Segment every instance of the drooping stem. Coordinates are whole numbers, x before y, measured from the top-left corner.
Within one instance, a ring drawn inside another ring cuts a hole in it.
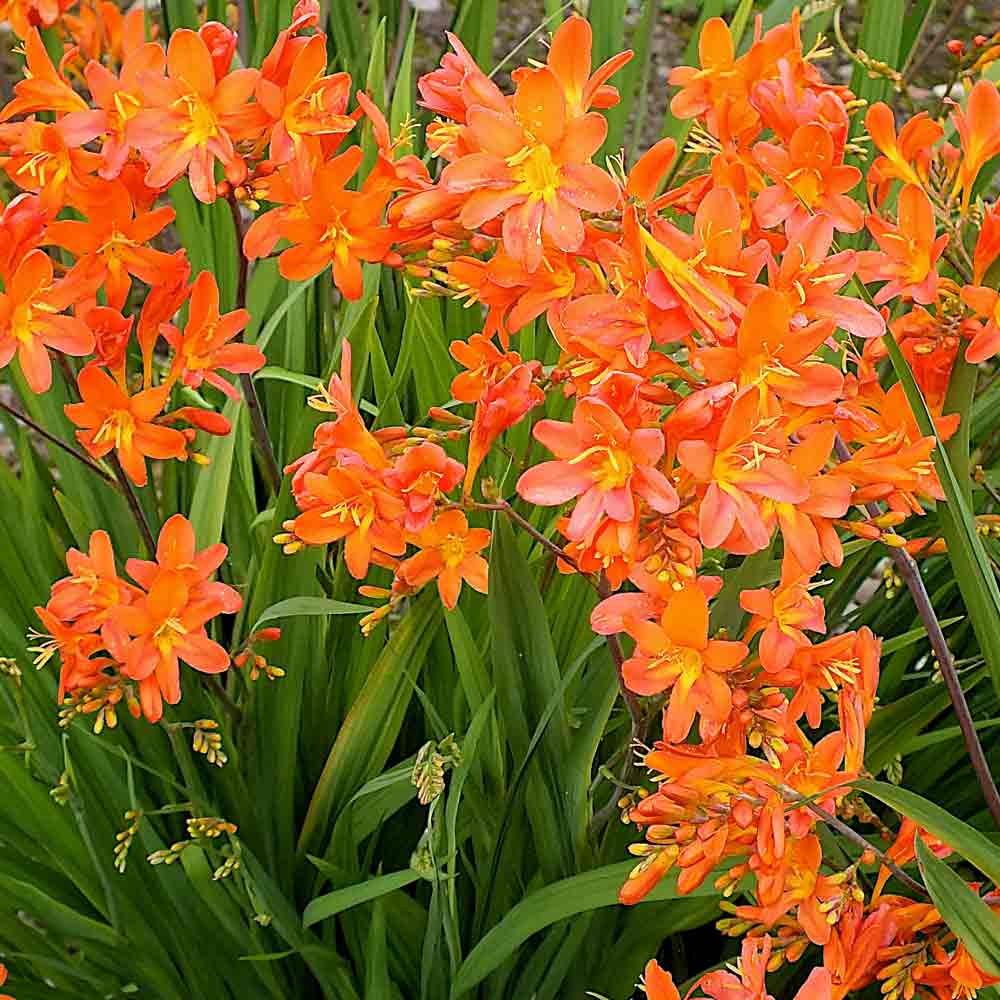
[[[940,672],[951,700],[972,766],[982,791],[988,809],[996,825],[1000,829],[1000,795],[990,770],[956,669],[955,662],[925,586],[917,563],[906,549],[894,548],[889,551],[897,571],[909,590],[919,616],[929,638],[932,650],[939,665]],[[845,443],[838,438],[836,442],[837,453],[841,460],[850,460],[851,454]],[[871,502],[864,504],[869,517],[876,518],[882,514],[877,504]]]
[[[149,556],[154,557],[156,549],[156,543],[150,525],[136,493],[121,464],[116,453],[111,452],[109,457],[116,479],[139,530],[143,542]]]
[[[112,486],[118,485],[114,477],[85,454],[68,443],[46,430],[20,410],[9,404],[0,400],[0,409],[8,413],[16,420],[23,424],[48,442],[75,458]]]
[[[782,793],[787,800],[794,804],[799,804],[811,811],[827,825],[842,835],[864,851],[871,851],[896,877],[913,891],[926,898],[929,894],[924,886],[906,873],[883,851],[833,814],[815,802],[801,797],[790,788],[783,788]]]
[[[576,561],[561,548],[540,532],[528,521],[523,517],[506,501],[501,499],[495,502],[484,503],[472,501],[466,501],[463,506],[476,510],[491,511],[496,511],[504,513],[516,524],[536,541],[550,552],[555,558],[571,568],[589,582],[596,589],[600,590],[590,575],[582,570]]]
[[[272,445],[257,391],[251,373],[240,373],[239,379],[251,422],[251,433],[261,461],[261,466],[269,491],[275,495],[280,491],[282,476]],[[238,261],[238,278],[236,298],[236,309],[246,309],[249,262],[243,250],[244,229],[239,204],[231,191],[227,198],[231,213],[236,237]]]

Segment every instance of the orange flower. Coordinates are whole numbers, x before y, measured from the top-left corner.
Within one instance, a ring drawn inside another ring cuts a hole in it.
[[[439,184],[444,195],[467,195],[458,220],[470,230],[502,215],[505,251],[531,273],[539,269],[543,255],[543,238],[562,251],[576,252],[585,240],[581,211],[599,213],[613,208],[619,199],[619,188],[604,171],[588,162],[606,138],[607,122],[596,111],[571,118],[561,82],[547,66],[521,76],[510,110],[501,111],[479,106],[470,109],[466,128],[477,149],[445,167]]]
[[[607,108],[615,106],[619,100],[618,90],[605,82],[615,73],[629,62],[634,54],[630,51],[620,52],[608,59],[592,73],[592,29],[588,21],[582,17],[574,15],[563,21],[553,35],[546,62],[548,67],[562,86],[569,114],[574,117],[584,114],[592,107]],[[512,75],[515,82],[532,71],[518,68]]]
[[[658,623],[625,620],[626,630],[636,641],[635,653],[623,665],[623,678],[629,689],[643,695],[654,695],[669,689],[671,693],[664,721],[664,735],[671,743],[682,743],[686,738],[696,713],[709,720],[720,720],[728,716],[732,703],[732,693],[723,675],[739,667],[749,653],[746,643],[709,639],[708,601],[699,586],[684,586],[671,598]]]
[[[488,563],[478,553],[490,543],[491,532],[482,528],[469,528],[465,514],[459,510],[446,510],[416,536],[415,542],[421,551],[402,562],[397,569],[397,576],[415,590],[436,578],[438,590],[443,604],[450,609],[456,608],[463,581],[482,594],[488,590]]]
[[[682,89],[671,100],[670,111],[676,118],[686,119],[702,116],[720,105],[723,99],[743,94],[744,85],[736,65],[735,47],[729,27],[721,17],[712,17],[705,22],[698,41],[700,68],[682,66],[671,69],[669,83]]]
[[[65,133],[78,141],[88,141],[97,136],[102,136],[99,173],[104,179],[114,179],[120,175],[133,147],[128,134],[129,125],[145,104],[143,81],[150,76],[162,77],[166,63],[166,56],[162,45],[150,42],[141,45],[129,53],[125,59],[118,77],[101,63],[93,60],[85,67],[84,74],[95,108],[67,115],[62,124]]]
[[[424,531],[431,520],[436,502],[440,496],[449,492],[462,480],[465,469],[461,463],[449,457],[440,445],[426,441],[405,451],[385,475],[385,483],[402,496],[406,507],[405,531],[415,534]]]
[[[962,301],[979,316],[986,319],[986,323],[980,326],[966,348],[965,357],[969,363],[978,364],[1000,352],[1000,295],[993,289],[983,286],[964,286],[961,290]]]
[[[201,33],[181,28],[171,35],[167,51],[167,77],[162,77],[153,72],[141,73],[140,81],[146,105],[128,124],[128,141],[139,147],[149,164],[145,182],[152,188],[165,188],[187,171],[193,193],[201,202],[212,203],[217,196],[212,164],[217,158],[223,165],[227,178],[236,184],[245,177],[245,167],[234,147],[234,137],[230,132],[231,121],[252,95],[258,74],[256,69],[237,69],[218,78],[211,53]]]
[[[51,385],[51,364],[48,352],[49,348],[74,356],[85,356],[94,349],[94,336],[87,324],[77,317],[61,315],[63,311],[94,289],[86,283],[77,271],[54,282],[53,264],[49,257],[41,250],[32,250],[19,263],[11,278],[6,291],[0,293],[0,368],[7,366],[16,352],[21,369],[30,388],[37,393],[47,392]]]
[[[642,984],[648,1000],[680,1000],[680,995],[671,975],[666,971],[654,960],[650,960],[645,966],[642,979]]]
[[[987,272],[1000,255],[1000,202],[995,202],[985,208],[981,227],[975,245],[973,257],[973,279],[976,284],[981,284]]]
[[[896,935],[897,926],[893,919],[892,907],[881,905],[865,916],[863,905],[854,904],[846,907],[843,915],[833,929],[829,940],[823,948],[824,967],[831,975],[833,982],[833,998],[841,1000],[849,993],[862,989],[874,980],[880,957]]]
[[[22,193],[0,210],[0,278],[9,287],[14,271],[28,253],[40,243],[47,218],[39,197],[32,194]]]
[[[78,385],[82,401],[64,406],[67,417],[79,428],[75,436],[93,457],[102,458],[114,449],[131,481],[142,487],[147,483],[146,459],[186,458],[186,438],[181,432],[161,425],[154,420],[161,413],[169,395],[170,387],[166,385],[144,390],[130,396],[101,368],[91,364],[79,374]]]
[[[746,634],[747,641],[759,632],[762,633],[758,649],[762,665],[768,671],[779,671],[788,665],[797,648],[808,646],[810,642],[804,630],[825,633],[824,607],[821,599],[810,594],[808,588],[808,577],[792,560],[785,560],[780,586],[774,589],[741,590],[740,606],[753,615]]]
[[[305,473],[303,485],[315,504],[286,525],[296,539],[311,545],[323,545],[345,539],[344,557],[348,570],[355,579],[364,579],[375,552],[396,557],[405,553],[405,543],[402,529],[405,510],[403,502],[383,485],[380,478],[369,472],[360,464],[332,468],[324,475]]]
[[[177,263],[173,256],[145,245],[175,219],[174,209],[165,206],[146,212],[137,212],[125,187],[120,183],[107,183],[81,203],[88,221],[56,220],[47,226],[44,241],[67,249],[77,257],[79,269],[104,288],[109,306],[120,311],[125,305],[131,285],[130,277],[134,276],[151,286],[170,279],[170,273]]]
[[[868,303],[853,297],[836,294],[851,278],[856,268],[857,254],[850,250],[830,254],[834,235],[834,225],[826,214],[812,217],[790,235],[779,266],[769,261],[768,286],[783,295],[789,308],[793,326],[800,329],[807,322],[827,320],[854,335],[866,339],[881,336],[885,331],[885,322],[878,310]]]
[[[526,501],[545,506],[555,506],[579,497],[567,528],[567,537],[577,542],[592,533],[605,516],[620,522],[631,522],[636,510],[636,496],[641,497],[654,510],[662,514],[672,513],[680,503],[671,482],[655,467],[664,453],[663,433],[656,427],[629,428],[609,405],[596,397],[587,397],[576,403],[571,424],[547,419],[537,422],[533,431],[535,437],[557,456],[558,460],[539,464],[523,473],[517,483],[517,491]]]
[[[951,116],[960,136],[962,151],[952,193],[962,190],[962,207],[963,213],[967,210],[976,178],[987,161],[1000,152],[1000,93],[995,82],[981,78],[972,88],[969,94],[964,112],[957,107]]]
[[[197,388],[206,381],[233,399],[239,399],[239,391],[228,381],[218,374],[218,370],[236,373],[251,373],[260,369],[267,361],[257,346],[230,342],[239,335],[251,318],[247,310],[241,309],[219,315],[219,292],[214,275],[208,271],[201,271],[194,282],[189,303],[188,319],[183,332],[170,325],[162,327],[162,333],[175,352],[170,377],[179,378],[184,384]]]
[[[875,202],[879,204],[885,199],[891,180],[896,179],[905,184],[926,185],[933,156],[933,147],[943,136],[943,127],[923,112],[909,118],[897,136],[893,114],[888,105],[880,102],[871,105],[866,113],[865,126],[876,146],[882,154],[869,168],[868,187],[876,192]]]
[[[104,676],[104,670],[113,664],[108,658],[95,655],[103,648],[104,642],[96,633],[79,631],[74,625],[67,625],[59,617],[43,607],[34,607],[35,612],[46,631],[42,633],[29,632],[29,638],[38,644],[28,649],[35,654],[34,665],[39,668],[43,667],[53,655],[58,654],[61,662],[57,698],[60,704],[66,692],[93,687]]]
[[[735,250],[739,258],[742,241],[727,223],[731,218],[732,198],[721,195],[704,201],[701,218],[696,217],[696,235],[694,239],[682,240],[674,244],[681,253],[690,250],[693,260],[686,259],[655,236],[640,227],[637,233],[659,270],[651,273],[645,283],[644,292],[655,306],[664,311],[671,310],[675,315],[663,321],[659,335],[662,340],[679,340],[678,328],[686,335],[689,324],[712,340],[731,338],[735,318],[743,314],[743,305],[728,292],[703,276],[692,264],[710,253],[710,248],[698,245],[700,236],[715,232],[714,252],[725,259]],[[662,226],[657,228],[657,235],[667,239],[677,235],[678,230]],[[762,256],[753,272],[755,277],[763,263]],[[741,266],[737,274],[743,276],[747,273]]]
[[[64,622],[72,622],[77,630],[90,632],[104,624],[115,608],[131,599],[134,589],[118,576],[110,538],[105,531],[95,531],[91,534],[89,551],[84,553],[72,548],[67,551],[66,560],[70,575],[53,584],[46,610]]]
[[[100,60],[103,56],[111,65],[117,65],[144,45],[146,38],[146,12],[140,8],[133,8],[125,14],[114,0],[82,0],[78,11],[64,16],[63,22],[79,48],[82,56],[91,60]],[[157,27],[154,23],[151,27],[151,36],[156,37]]]
[[[297,195],[307,197],[311,192],[314,167],[322,158],[321,137],[343,136],[354,128],[355,119],[346,113],[351,83],[350,75],[343,73],[326,75],[327,52],[325,35],[317,34],[308,39],[298,50],[288,70],[287,78],[279,84],[263,75],[258,79],[255,90],[256,99],[273,122],[269,139],[270,160],[277,165],[290,164],[290,177]]]
[[[360,191],[345,190],[345,186],[358,169],[363,155],[360,147],[355,146],[316,169],[313,178],[312,195],[292,212],[279,208],[258,218],[248,230],[244,244],[244,251],[250,260],[270,251],[272,237],[286,239],[294,245],[283,251],[279,259],[280,272],[287,280],[302,281],[310,279],[332,265],[334,284],[348,300],[360,299],[363,291],[362,261],[373,263],[383,260],[391,247],[394,232],[383,224],[384,210],[389,194],[386,190]]]
[[[810,574],[814,573],[824,561],[838,567],[843,562],[843,552],[836,528],[832,522],[846,514],[852,499],[852,486],[848,477],[838,468],[831,472],[824,472],[834,446],[835,430],[833,424],[817,424],[789,451],[788,464],[808,486],[808,495],[798,502],[779,501],[769,497],[762,506],[766,515],[773,511],[782,534],[787,559],[791,558]]]
[[[897,212],[898,222],[894,225],[874,215],[868,217],[868,227],[880,247],[880,251],[862,251],[857,254],[858,276],[865,282],[882,280],[887,283],[873,296],[876,306],[896,296],[926,305],[936,301],[938,281],[936,265],[948,242],[947,234],[935,238],[936,229],[931,202],[923,189],[915,185],[907,185],[900,193]]]
[[[445,280],[455,294],[455,299],[464,300],[467,306],[479,303],[488,308],[483,330],[485,336],[497,335],[504,349],[508,346],[510,336],[544,313],[553,318],[557,306],[574,293],[581,276],[580,270],[569,255],[547,247],[537,271],[531,272],[504,252],[501,247],[486,263],[464,255],[447,263]]]
[[[444,54],[439,68],[420,77],[417,83],[421,106],[456,122],[465,123],[470,105],[475,104],[503,109],[505,99],[499,89],[483,72],[458,38],[450,32],[445,33],[454,52]]]
[[[196,553],[193,527],[187,519],[177,513],[165,523],[158,539],[156,562],[130,561],[126,568],[148,591],[142,598],[117,610],[109,639],[109,649],[121,663],[124,675],[138,681],[143,712],[149,721],[156,722],[162,715],[162,701],[175,704],[181,699],[179,659],[203,673],[220,673],[229,668],[230,658],[225,649],[208,637],[204,624],[221,613],[236,613],[243,601],[231,587],[208,580],[228,552],[224,544]]]
[[[468,448],[466,473],[463,486],[463,495],[469,496],[479,468],[497,437],[520,421],[529,411],[544,401],[544,393],[534,382],[539,370],[539,363],[534,361],[517,365],[497,381],[489,383],[477,402]]]
[[[768,228],[783,224],[802,224],[812,214],[823,212],[830,217],[836,229],[846,232],[855,232],[861,228],[865,217],[860,206],[846,194],[861,180],[861,173],[857,168],[839,162],[830,132],[822,124],[810,123],[796,129],[785,148],[772,143],[760,142],[753,147],[753,155],[760,167],[774,183],[759,195],[754,204],[754,215],[761,225]]]
[[[772,941],[769,936],[761,938],[745,937],[741,949],[741,955],[735,966],[736,971],[721,970],[708,973],[701,978],[697,985],[706,995],[716,1000],[770,1000],[765,981],[771,956]],[[831,1000],[831,976],[825,968],[814,968],[795,995],[794,1000]]]
[[[757,390],[762,414],[780,413],[780,402],[816,407],[833,402],[842,392],[843,376],[836,367],[821,362],[814,354],[833,332],[832,321],[823,320],[801,327],[792,327],[790,311],[784,296],[765,288],[756,296],[748,307],[738,330],[735,347],[705,347],[692,353],[692,363],[715,383],[735,382],[740,389]]]
[[[785,853],[769,872],[758,872],[759,894],[768,899],[774,894],[775,899],[762,906],[741,906],[736,908],[736,915],[744,919],[757,920],[770,927],[783,915],[794,908],[798,922],[814,944],[824,945],[831,937],[831,927],[826,918],[827,910],[823,905],[826,898],[838,895],[838,887],[820,873],[823,856],[819,839],[812,834],[788,841]]]
[[[0,112],[0,121],[5,121],[15,116],[47,111],[63,113],[87,111],[87,104],[72,88],[63,76],[58,73],[53,65],[37,28],[30,28],[25,39],[24,50],[26,58],[25,78],[14,85],[15,97]]]
[[[8,21],[12,30],[18,37],[27,38],[31,30],[37,26],[52,27],[62,15],[64,11],[73,5],[77,0],[0,0],[0,21]]]
[[[30,119],[19,123],[0,125],[0,150],[6,148],[10,155],[0,158],[8,175],[14,183],[25,190],[39,193],[41,205],[50,215],[54,215],[66,204],[84,196],[93,185],[92,175],[100,164],[100,157],[80,147],[93,136],[88,134],[85,139],[73,133],[68,116],[55,124],[49,124]]]
[[[793,467],[780,457],[784,446],[775,440],[771,429],[760,423],[757,392],[750,388],[743,391],[733,403],[722,425],[715,448],[707,442],[693,439],[681,440],[677,452],[680,463],[697,481],[709,484],[699,507],[699,532],[702,543],[709,548],[730,545],[730,534],[735,531],[744,537],[749,551],[761,550],[770,542],[770,535],[761,512],[763,498],[790,504],[801,503],[809,495],[808,485]]]
[[[502,352],[494,344],[491,338],[482,333],[472,334],[468,341],[456,340],[449,345],[449,352],[466,370],[456,375],[451,384],[452,397],[460,402],[476,403],[489,386],[498,382],[522,363],[521,355],[516,352]]]

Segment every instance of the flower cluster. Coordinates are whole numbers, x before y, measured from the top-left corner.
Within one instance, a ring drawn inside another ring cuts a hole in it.
[[[390,601],[364,619],[363,627],[367,632],[400,600],[435,579],[442,602],[450,609],[456,606],[463,582],[485,594],[489,567],[480,553],[490,542],[489,530],[469,527],[467,515],[449,502],[447,495],[461,483],[467,469],[448,455],[441,444],[450,434],[412,434],[404,427],[389,427],[372,433],[366,426],[351,394],[351,348],[345,341],[340,373],[332,377],[328,387],[310,402],[317,408],[336,416],[316,429],[312,449],[285,469],[292,477],[292,493],[302,513],[284,523],[285,532],[275,537],[289,554],[307,545],[322,545],[343,541],[345,565],[353,578],[364,579],[372,563],[394,570],[392,589],[362,587],[366,596],[389,597]],[[400,560],[412,543],[419,551]]]
[[[817,574],[843,562],[846,538],[913,548],[894,529],[943,495],[931,458],[936,438],[921,431],[899,383],[883,388],[878,368],[895,338],[929,404],[941,439],[955,433],[958,417],[941,414],[955,361],[982,362],[1000,351],[1000,298],[986,277],[1000,253],[1000,210],[975,198],[979,172],[1000,150],[1000,92],[984,78],[952,112],[954,138],[925,114],[897,129],[891,110],[825,81],[801,43],[799,17],[755,36],[743,55],[722,19],[707,21],[700,42],[700,66],[674,69],[673,115],[692,123],[684,149],[664,138],[631,165],[620,156],[598,164],[625,52],[592,71],[591,27],[572,16],[556,31],[544,63],[515,70],[511,95],[484,74],[457,38],[439,68],[419,79],[432,171],[345,73],[329,73],[317,0],[302,0],[259,68],[235,67],[236,33],[218,22],[148,42],[134,14],[93,23],[94,0],[63,19],[77,44],[55,68],[37,30],[62,12],[55,0],[0,3],[25,41],[27,72],[0,117],[0,166],[23,192],[0,213],[0,367],[16,359],[31,390],[48,391],[54,351],[80,398],[65,409],[90,457],[113,455],[134,485],[147,483],[146,459],[192,458],[196,432],[229,432],[201,391],[240,395],[221,372],[247,377],[265,363],[259,348],[243,344],[245,280],[227,312],[212,273],[193,275],[186,254],[152,246],[175,216],[159,199],[179,181],[201,202],[228,201],[245,265],[275,255],[283,277],[300,282],[328,271],[344,299],[361,299],[372,264],[399,269],[413,296],[446,296],[480,309],[484,328],[449,348],[461,370],[427,426],[368,427],[354,399],[350,344],[343,343],[340,369],[309,403],[331,417],[316,428],[312,449],[287,466],[297,513],[274,539],[288,552],[342,543],[344,566],[359,581],[377,566],[392,582],[360,591],[385,601],[362,622],[366,631],[432,580],[446,608],[456,607],[463,585],[485,593],[490,530],[469,524],[488,512],[517,519],[553,549],[559,571],[587,575],[602,594],[590,624],[627,652],[616,666],[629,698],[662,717],[662,738],[643,756],[657,790],[625,803],[625,818],[645,832],[621,900],[637,903],[670,871],[686,893],[706,881],[742,898],[722,927],[747,938],[738,972],[712,973],[699,984],[706,997],[767,997],[762,973],[816,945],[825,956],[804,997],[841,996],[880,980],[887,996],[969,996],[989,981],[927,903],[863,887],[859,865],[824,856],[818,825],[848,808],[849,783],[864,770],[865,733],[878,688],[880,641],[867,629],[828,634]],[[98,531],[38,612],[48,632],[38,655],[61,655],[60,690],[111,720],[122,696],[153,721],[180,697],[178,660],[210,674],[226,670],[231,658],[205,631],[211,618],[240,608],[237,592],[210,579],[227,552],[221,544],[196,554],[192,526],[178,514],[164,525],[155,562],[130,560],[120,578],[106,533]],[[538,418],[511,498],[482,469],[511,427],[556,408],[570,419]],[[768,586],[743,589],[727,610],[717,569],[758,552],[775,556]],[[544,365],[513,339],[533,322],[552,335],[554,364]],[[555,508],[558,546],[512,508]],[[853,164],[862,123],[879,153],[865,174]],[[675,1000],[674,986],[651,966],[648,994]],[[894,860],[912,860],[915,831],[903,824]],[[842,249],[837,240],[866,230],[872,249]],[[280,677],[253,649],[252,635],[237,655]],[[363,127],[373,139],[369,158],[356,141]]]
[[[36,665],[41,666],[57,653],[60,660],[59,701],[66,695],[79,701],[78,711],[99,712],[106,725],[115,725],[114,708],[123,698],[132,714],[156,722],[162,717],[164,701],[175,705],[181,698],[179,661],[207,674],[219,674],[230,667],[230,653],[209,637],[205,625],[222,613],[233,614],[242,607],[242,599],[231,586],[211,580],[229,550],[221,543],[197,552],[192,524],[179,513],[167,520],[160,534],[154,560],[129,559],[124,567],[131,581],[118,574],[110,539],[104,530],[92,533],[88,553],[70,549],[67,554],[68,576],[54,583],[48,605],[34,609],[47,632],[35,634]]]

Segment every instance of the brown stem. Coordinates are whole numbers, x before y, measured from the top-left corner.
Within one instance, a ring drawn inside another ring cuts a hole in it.
[[[112,486],[118,485],[114,477],[85,454],[68,443],[49,432],[17,408],[0,400],[0,409],[10,414],[13,418],[22,423],[51,444],[77,459]]]
[[[261,467],[270,492],[275,495],[280,491],[282,476],[272,445],[258,394],[251,373],[240,373],[239,378],[251,422],[251,431],[261,462]],[[243,250],[244,229],[239,206],[234,194],[230,192],[227,199],[231,213],[236,237],[239,266],[236,299],[236,309],[246,309],[249,262]],[[237,339],[243,339],[241,333]]]
[[[1000,829],[1000,793],[993,778],[965,697],[952,655],[915,560],[904,548],[891,548],[890,554],[897,571],[907,586],[928,636],[942,676],[953,706],[972,766],[982,791],[988,809],[996,825]],[[838,437],[835,445],[837,453],[842,461],[850,460],[851,454],[846,444]],[[863,505],[869,516],[874,519],[882,513],[877,504],[870,502]]]
[[[154,557],[156,550],[156,542],[147,518],[130,481],[127,476],[116,453],[111,451],[109,458],[116,478],[139,530],[143,542],[149,556]]]
[[[523,517],[505,500],[499,500],[495,502],[483,503],[469,500],[464,506],[478,510],[503,512],[515,523],[552,554],[558,560],[569,566],[600,592],[599,588],[590,575],[582,570],[577,562],[561,548],[540,532],[528,521]]]

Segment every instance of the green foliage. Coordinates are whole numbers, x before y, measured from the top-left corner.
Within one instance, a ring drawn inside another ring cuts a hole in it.
[[[615,906],[629,837],[608,809],[622,793],[613,780],[630,732],[611,657],[587,623],[595,598],[585,581],[556,574],[547,552],[501,517],[479,520],[494,530],[489,598],[466,597],[449,613],[428,592],[362,638],[355,587],[336,557],[284,556],[271,539],[294,509],[287,484],[269,501],[255,467],[246,408],[231,402],[232,433],[205,446],[209,466],[171,464],[158,484],[162,507],[143,497],[154,528],[175,510],[189,512],[201,547],[222,540],[231,548],[226,580],[242,590],[245,609],[224,641],[236,649],[256,628],[280,623],[283,637],[262,650],[286,675],[275,682],[231,670],[221,691],[188,670],[183,700],[158,728],[119,712],[119,725],[95,736],[90,714],[59,730],[53,671],[33,671],[26,635],[68,548],[106,527],[119,554],[140,554],[140,539],[119,493],[68,455],[44,447],[4,415],[13,468],[0,467],[0,653],[21,665],[21,675],[0,672],[0,941],[20,997],[137,996],[432,1000],[582,997],[588,988],[628,997],[647,958],[669,939],[702,969],[717,959],[717,898],[711,885],[681,900],[669,878],[635,911]],[[454,304],[413,298],[399,273],[369,271],[360,303],[334,303],[328,277],[292,286],[263,260],[250,275],[248,339],[266,351],[269,365],[255,376],[281,466],[307,449],[317,419],[304,400],[336,367],[344,341],[352,344],[356,397],[376,427],[417,419],[450,397],[450,340],[475,330],[474,317]],[[875,777],[902,756],[902,784],[862,781],[859,790],[927,827],[993,880],[1000,880],[995,842],[982,833],[984,814],[943,689],[933,683],[928,643],[906,592],[855,602],[858,587],[884,555],[859,542],[824,579],[829,619],[885,636],[881,705],[872,721],[867,763]],[[969,446],[985,469],[985,483],[1000,483],[999,453],[992,440],[1000,402],[995,388],[977,397],[963,466],[939,448],[935,459],[948,497],[913,530],[947,537],[950,553],[923,561],[925,581],[947,633],[992,764],[1000,765],[1000,597],[994,573],[1000,551],[977,535],[973,518],[990,500],[968,477]],[[331,65],[348,70],[387,110],[393,134],[414,117],[418,16],[395,0],[328,0]],[[611,114],[606,153],[640,151],[651,87],[651,28],[662,4],[591,0],[598,61],[630,43],[637,55],[619,81],[624,100]],[[198,269],[216,271],[225,304],[236,296],[235,239],[225,203],[201,207],[181,182],[171,192],[178,236]],[[997,921],[945,865],[922,851],[919,866],[945,919],[983,964],[998,952]],[[918,34],[901,0],[865,4],[860,44],[872,56],[902,66]],[[504,8],[494,0],[459,0],[453,26],[488,73],[501,57],[493,42]],[[422,807],[410,778],[419,748],[451,734],[462,751],[438,798]],[[74,430],[61,412],[69,391],[58,375],[51,394],[36,398],[7,367],[7,385],[29,415],[65,440]],[[289,15],[291,2],[250,2],[249,51],[258,64]],[[150,865],[145,858],[183,840],[186,817],[221,817],[237,825],[236,833],[185,847],[175,863]],[[735,19],[745,39],[757,12],[773,25],[791,4],[711,1],[697,6],[701,21],[720,13]],[[746,563],[719,602],[738,623],[738,589],[775,580],[778,563],[771,556]],[[192,746],[193,721],[215,719],[228,764],[218,768]],[[167,30],[199,24],[195,0],[164,0]],[[928,421],[905,361],[895,350],[891,358],[922,422]],[[886,94],[888,85],[859,71],[855,83],[870,100]],[[683,144],[689,125],[667,117],[663,131]],[[115,844],[129,843],[124,871],[113,868]],[[567,6],[545,0],[552,26]],[[373,160],[374,141],[366,126],[360,142]]]

